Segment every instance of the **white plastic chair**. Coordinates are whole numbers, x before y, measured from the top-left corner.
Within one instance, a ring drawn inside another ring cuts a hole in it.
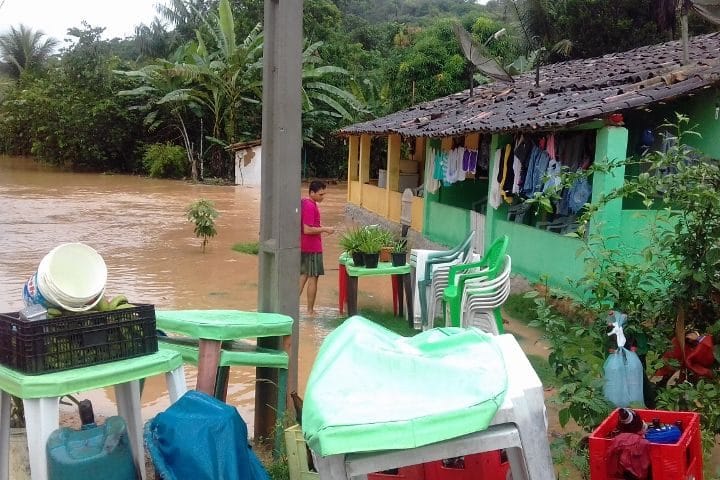
[[[466,256],[450,263],[433,266],[432,277],[432,282],[430,288],[428,311],[428,324],[423,326],[423,329],[427,329],[432,328],[439,308],[442,304],[443,296],[445,289],[449,284],[448,280],[450,267],[457,265],[476,262],[482,259],[482,256],[469,251]],[[479,273],[480,270],[472,270],[467,273]]]
[[[512,266],[511,256],[505,255],[503,271],[496,278],[490,279],[483,277],[474,278],[467,281],[463,292],[460,325],[465,328],[472,326],[479,328],[486,332],[496,335],[502,333],[502,318],[500,309],[510,294],[510,274]]]

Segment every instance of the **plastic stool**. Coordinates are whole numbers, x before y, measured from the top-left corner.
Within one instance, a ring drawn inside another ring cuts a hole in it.
[[[0,366],[0,466],[0,480],[8,480],[9,472],[8,463],[10,394],[23,399],[24,404],[32,480],[47,480],[47,463],[46,444],[51,433],[59,427],[59,398],[65,395],[114,385],[118,414],[125,419],[136,465],[141,473],[141,478],[145,480],[144,457],[139,380],[156,374],[165,374],[170,400],[174,402],[187,391],[182,363],[182,358],[177,352],[160,351],[153,354],[87,367],[38,375],[28,375]]]

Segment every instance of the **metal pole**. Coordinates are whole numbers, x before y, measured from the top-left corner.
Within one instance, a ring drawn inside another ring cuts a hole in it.
[[[263,97],[261,183],[261,208],[258,295],[258,310],[262,312],[275,312],[288,315],[295,319],[292,336],[283,343],[290,355],[290,366],[288,378],[288,391],[296,390],[298,373],[299,303],[298,287],[300,266],[299,257],[300,218],[299,213],[301,177],[301,114],[302,12],[303,0],[264,0]],[[255,438],[270,440],[275,426],[277,398],[277,369],[256,368],[257,376],[255,407]],[[259,346],[278,348],[280,341],[275,338],[258,339]]]

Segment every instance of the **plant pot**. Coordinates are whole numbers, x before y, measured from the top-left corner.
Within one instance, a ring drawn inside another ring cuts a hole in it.
[[[382,247],[379,254],[379,261],[382,262],[390,262],[391,260],[391,254],[392,250],[391,247]]]
[[[392,265],[396,267],[406,265],[407,257],[407,256],[406,252],[397,253],[393,252],[395,253],[392,253]]]
[[[26,432],[26,428],[10,428],[9,460],[9,478],[16,480],[30,480],[30,467],[28,447]]]
[[[365,265],[364,258],[364,254],[361,252],[352,252],[351,257],[352,255],[352,259],[354,266],[363,266]]]
[[[365,268],[377,268],[379,260],[379,253],[365,253],[363,254],[364,260],[364,264]]]

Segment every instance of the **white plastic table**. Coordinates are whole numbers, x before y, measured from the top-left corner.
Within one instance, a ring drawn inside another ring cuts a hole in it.
[[[547,434],[547,422],[542,383],[514,337],[508,333],[496,337],[503,355],[508,375],[508,389],[504,401],[487,430],[440,442],[411,449],[358,453],[351,452],[323,457],[315,455],[315,465],[322,480],[366,479],[368,473],[431,461],[506,448],[514,480],[556,480]]]
[[[22,398],[24,406],[32,480],[48,480],[46,444],[51,433],[59,427],[59,400],[61,396],[114,385],[119,415],[125,419],[135,462],[142,479],[145,480],[144,451],[142,436],[143,429],[141,413],[139,380],[159,374],[165,374],[171,403],[176,401],[186,390],[182,358],[179,353],[170,351],[159,351],[152,354],[98,365],[38,375],[27,375],[0,365],[0,480],[9,480],[10,395]]]

